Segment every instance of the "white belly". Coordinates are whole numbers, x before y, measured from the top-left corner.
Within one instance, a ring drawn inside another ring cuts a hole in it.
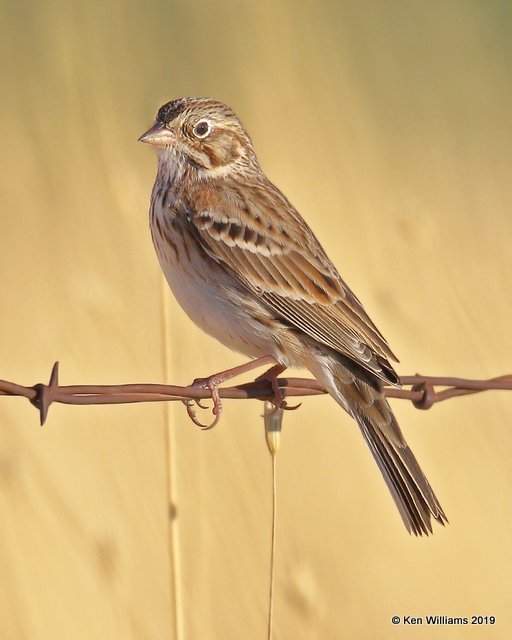
[[[280,351],[274,341],[269,327],[256,319],[254,312],[261,314],[266,312],[255,302],[255,308],[250,308],[248,299],[242,300],[233,283],[230,287],[228,277],[219,266],[205,256],[190,249],[190,260],[182,248],[180,252],[177,237],[178,255],[166,248],[165,240],[154,235],[154,241],[161,266],[170,287],[179,304],[194,323],[207,333],[228,347],[252,358],[268,355],[278,355]],[[163,247],[158,240],[164,242]]]

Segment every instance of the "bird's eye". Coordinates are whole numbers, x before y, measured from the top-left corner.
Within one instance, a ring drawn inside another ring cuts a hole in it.
[[[210,124],[206,121],[203,120],[196,124],[196,125],[193,130],[194,135],[199,138],[205,138],[210,133],[211,127],[210,129]]]

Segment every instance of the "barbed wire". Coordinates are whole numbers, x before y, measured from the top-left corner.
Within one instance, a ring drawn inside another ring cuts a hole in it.
[[[0,379],[0,396],[15,396],[27,398],[39,411],[41,426],[45,423],[51,404],[55,402],[72,405],[122,404],[129,403],[171,401],[183,401],[190,406],[190,401],[195,401],[203,408],[199,401],[211,398],[211,391],[207,388],[201,388],[193,385],[185,386],[158,384],[86,385],[59,385],[59,364],[57,361],[53,366],[48,384],[39,383],[29,387]],[[387,397],[410,400],[417,409],[430,409],[434,404],[451,398],[473,394],[488,390],[512,390],[512,374],[485,380],[478,380],[453,377],[416,375],[400,377],[403,388],[384,386],[383,391]],[[270,400],[275,396],[270,382],[263,380],[256,380],[252,382],[229,387],[219,387],[218,392],[220,398],[242,400],[249,399]],[[325,394],[325,389],[314,379],[290,377],[280,377],[277,381],[283,397],[304,397]],[[298,407],[286,407],[292,409]]]

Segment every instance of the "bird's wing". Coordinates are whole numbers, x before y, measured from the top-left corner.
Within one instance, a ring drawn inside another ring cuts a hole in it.
[[[258,187],[245,185],[241,188],[229,187],[223,183],[222,189],[203,189],[196,193],[187,206],[187,216],[198,240],[211,257],[290,325],[354,361],[360,366],[386,381],[396,376],[387,358],[396,360],[386,341],[367,315],[359,301],[343,281],[311,230],[286,198],[269,182]]]

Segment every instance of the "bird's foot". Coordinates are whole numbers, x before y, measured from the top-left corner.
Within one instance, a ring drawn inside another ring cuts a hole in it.
[[[199,378],[195,379],[191,386],[196,388],[209,389],[213,403],[213,408],[214,420],[209,424],[205,425],[199,422],[196,416],[195,404],[203,408],[207,408],[198,400],[188,399],[183,401],[187,408],[187,412],[192,421],[202,429],[207,430],[212,428],[218,424],[222,413],[222,404],[218,389],[219,385],[226,381],[262,366],[275,363],[270,369],[256,380],[268,380],[272,386],[274,396],[269,400],[278,408],[284,408],[293,409],[298,407],[287,407],[284,400],[284,396],[277,382],[277,376],[284,371],[287,367],[276,363],[276,359],[272,356],[268,355],[248,362],[242,365],[217,373],[205,378]]]
[[[280,387],[278,381],[278,377],[287,367],[281,364],[277,364],[255,379],[256,382],[261,381],[267,381],[271,386],[273,396],[267,400],[274,405],[274,412],[279,409],[287,409],[287,402],[285,401],[283,392]]]
[[[202,404],[199,399],[195,400],[190,399],[183,401],[187,409],[188,415],[194,424],[198,426],[203,430],[207,430],[211,429],[217,425],[221,416],[223,408],[218,389],[218,387],[224,380],[221,374],[215,374],[206,378],[196,378],[190,386],[196,388],[209,389],[213,403],[213,407],[212,411],[214,418],[212,422],[208,424],[203,424],[197,419],[194,404],[206,410],[207,406]]]

